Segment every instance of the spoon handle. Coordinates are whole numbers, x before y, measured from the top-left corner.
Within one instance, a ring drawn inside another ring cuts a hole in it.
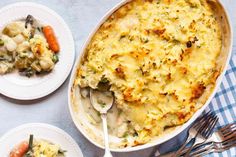
[[[107,138],[109,138],[107,126],[107,115],[105,114],[101,114],[101,116],[103,123],[103,129],[104,135],[105,149],[105,153],[104,157],[112,157],[112,155],[110,151],[109,144],[109,139]]]

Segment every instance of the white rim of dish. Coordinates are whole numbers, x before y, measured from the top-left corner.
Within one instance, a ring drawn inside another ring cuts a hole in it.
[[[231,35],[230,40],[231,42],[229,48],[229,53],[226,60],[224,69],[223,70],[217,80],[218,80],[213,92],[211,94],[205,104],[196,112],[194,114],[188,121],[178,128],[171,132],[171,134],[166,135],[158,141],[156,143],[156,141],[152,143],[146,143],[146,144],[133,147],[117,149],[109,149],[113,152],[129,152],[141,150],[149,148],[155,146],[159,145],[172,139],[178,135],[182,132],[188,127],[199,117],[209,104],[216,93],[221,83],[227,69],[232,54],[233,34],[232,24],[231,19],[226,8],[221,1],[217,2],[224,8],[227,20],[229,24]],[[71,116],[74,123],[77,128],[83,135],[85,137],[92,143],[96,146],[100,148],[104,149],[104,146],[99,145],[98,143],[94,142],[94,140],[88,136],[86,131],[79,125],[74,114],[73,110],[71,106],[71,89],[73,86],[74,80],[76,76],[77,68],[81,60],[83,53],[90,41],[93,36],[100,27],[105,21],[112,13],[123,5],[133,0],[123,0],[117,4],[111,9],[101,18],[99,22],[92,31],[89,35],[80,51],[80,53],[75,63],[71,74],[68,91],[68,104]]]
[[[49,21],[48,19],[48,24],[52,24],[49,22],[53,22],[54,26],[56,24],[60,25],[58,27],[53,29],[59,29],[57,30],[63,29],[62,33],[57,31],[56,34],[61,34],[66,35],[67,40],[63,47],[60,43],[62,49],[67,51],[59,52],[59,57],[59,61],[54,68],[54,70],[41,79],[39,84],[36,79],[31,85],[24,85],[20,83],[15,83],[14,80],[9,80],[12,82],[7,81],[9,88],[0,88],[0,94],[4,95],[11,98],[21,100],[29,100],[38,99],[46,96],[50,94],[60,87],[64,82],[67,78],[70,73],[74,63],[75,53],[75,49],[73,37],[71,32],[68,26],[65,22],[60,15],[59,15],[54,11],[47,7],[43,5],[31,2],[20,2],[8,5],[0,9],[0,13],[11,12],[8,14],[13,14],[14,17],[10,17],[11,20],[2,22],[3,26],[8,22],[10,22],[15,19],[16,20],[21,17],[25,13],[19,13],[19,16],[14,9],[24,8],[22,9],[30,8],[34,8],[38,10],[30,9],[32,10],[26,14],[37,14],[37,16],[42,13],[46,14],[51,16]],[[65,63],[61,64],[60,65],[60,61],[63,61],[62,57],[60,58],[61,55],[67,56]],[[13,72],[13,74],[9,74],[1,76],[3,80],[8,75],[12,75],[10,79],[11,79],[15,76]],[[57,67],[59,71],[63,69],[59,69],[59,65],[65,69],[61,72],[63,73],[55,71]],[[39,20],[44,23],[44,18],[42,14],[41,18],[37,17],[35,18]],[[14,87],[22,88],[19,90],[14,92]],[[59,40],[64,41],[63,37],[59,36]],[[22,94],[25,93],[20,91],[27,91],[27,94]],[[24,80],[23,79],[24,83],[28,80]],[[40,88],[37,92],[37,87]],[[69,45],[70,46],[66,46],[66,44]],[[10,11],[13,10],[13,12]]]
[[[61,129],[57,127],[44,123],[26,123],[28,124],[24,124],[12,129],[5,134],[0,138],[0,144],[7,139],[13,134],[17,132],[19,132],[25,129],[30,128],[34,128],[36,130],[38,128],[52,131],[59,134],[61,136],[70,143],[70,146],[72,146],[74,151],[73,153],[75,153],[80,156],[77,157],[83,157],[83,156],[82,152],[80,148],[73,138],[67,133]],[[12,148],[16,145],[19,143],[16,143],[16,144],[12,146]],[[23,142],[26,139],[22,139]],[[60,146],[60,143],[56,143],[59,144]],[[54,141],[49,141],[52,142]],[[47,140],[46,138],[45,140]]]

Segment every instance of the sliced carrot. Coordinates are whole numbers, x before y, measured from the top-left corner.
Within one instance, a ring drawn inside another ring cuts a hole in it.
[[[27,143],[26,141],[21,143],[13,149],[10,153],[9,157],[23,157],[27,152],[29,148],[29,146],[28,141]]]
[[[50,26],[44,26],[43,28],[43,32],[46,39],[49,45],[49,47],[52,51],[56,53],[60,51],[60,47],[56,37],[54,33],[53,28]]]

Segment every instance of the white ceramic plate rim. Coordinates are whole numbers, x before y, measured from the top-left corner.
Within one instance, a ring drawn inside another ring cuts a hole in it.
[[[47,132],[54,132],[58,134],[61,138],[63,137],[68,143],[66,144],[70,145],[71,149],[73,150],[73,154],[75,154],[76,152],[77,157],[83,157],[82,151],[80,149],[78,145],[71,136],[61,129],[51,125],[43,123],[28,123],[17,127],[9,131],[4,135],[0,138],[0,144],[2,148],[2,143],[5,141],[12,141],[10,137],[16,133],[19,134],[24,134],[24,131],[28,129],[33,130],[42,129]],[[7,146],[10,148],[12,148],[16,145]],[[62,143],[58,143],[56,144],[62,145]],[[25,140],[27,139],[22,139],[22,141]],[[17,145],[19,143],[14,143]],[[53,142],[52,140],[51,142]],[[69,149],[68,151],[70,151]],[[2,154],[1,155],[2,157]]]
[[[68,26],[62,18],[54,11],[43,5],[31,2],[20,2],[12,4],[11,4],[4,7],[0,9],[0,14],[10,10],[14,10],[15,7],[18,11],[20,7],[34,8],[39,10],[35,11],[32,9],[33,14],[37,12],[39,15],[41,11],[42,12],[51,16],[46,18],[49,19],[56,19],[57,22],[52,23],[54,24],[56,23],[60,24],[57,28],[53,28],[56,29],[63,28],[63,32],[61,33],[60,31],[60,34],[66,35],[66,39],[68,39],[66,43],[63,42],[64,45],[68,44],[70,46],[63,46],[61,42],[60,45],[65,51],[59,53],[59,55],[62,55],[61,53],[65,53],[63,55],[66,56],[66,61],[64,64],[62,56],[61,59],[59,56],[59,61],[56,65],[53,71],[45,76],[44,77],[41,81],[43,81],[37,84],[36,83],[36,87],[32,87],[35,85],[27,86],[23,86],[23,84],[19,85],[13,83],[7,82],[11,87],[0,88],[0,94],[2,94],[8,97],[20,100],[31,100],[41,98],[48,95],[53,92],[62,85],[70,73],[71,70],[74,62],[75,54],[74,40],[73,39],[72,34]],[[18,17],[17,12],[13,11],[14,17],[9,17],[13,19],[16,17]],[[8,78],[7,73],[7,75],[0,76],[2,80],[3,83],[4,81],[4,77]],[[27,95],[23,92],[19,92],[22,90],[27,91]],[[43,20],[45,18],[41,16],[39,20]],[[9,74],[14,76],[16,75],[20,75],[15,72],[17,74]],[[64,37],[60,37],[61,39],[59,40],[63,40]],[[17,88],[17,92],[13,90]],[[61,67],[66,67],[63,69],[59,67]],[[50,21],[49,23],[46,24],[50,24]],[[31,12],[28,13],[31,14]],[[2,22],[3,23],[6,21]],[[58,74],[61,73],[60,75]],[[36,79],[35,82],[37,81]],[[21,89],[18,88],[23,88]]]
[[[178,128],[173,131],[169,134],[163,137],[161,137],[156,141],[152,143],[148,143],[143,145],[132,147],[117,149],[111,149],[111,151],[116,152],[129,152],[141,150],[149,148],[163,143],[175,137],[183,131],[189,126],[199,117],[209,104],[214,96],[223,79],[224,76],[231,57],[232,51],[233,36],[233,32],[231,20],[227,10],[225,6],[219,1],[219,4],[224,8],[226,15],[227,21],[228,19],[231,34],[229,47],[229,51],[225,65],[223,70],[217,80],[214,90],[209,97],[207,101],[188,121]],[[87,134],[84,130],[79,123],[75,122],[77,121],[73,111],[71,101],[72,103],[71,96],[71,88],[73,87],[75,76],[76,76],[77,68],[81,60],[83,53],[90,41],[93,36],[100,27],[109,16],[116,10],[121,6],[130,1],[132,0],[123,0],[110,10],[102,17],[100,21],[89,35],[83,46],[75,63],[72,72],[70,79],[68,91],[68,104],[71,116],[72,116],[73,121],[77,128],[83,135],[85,137],[92,143],[98,147],[104,149],[104,147],[97,143],[91,138]]]

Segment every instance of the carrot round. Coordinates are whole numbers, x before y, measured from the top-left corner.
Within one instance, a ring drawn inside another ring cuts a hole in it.
[[[23,142],[21,143],[11,151],[9,157],[23,157],[27,152],[29,148],[29,146],[28,142]]]
[[[60,47],[56,37],[54,33],[53,28],[50,26],[44,26],[43,28],[43,32],[46,39],[49,45],[49,47],[52,51],[56,53],[60,51]]]

